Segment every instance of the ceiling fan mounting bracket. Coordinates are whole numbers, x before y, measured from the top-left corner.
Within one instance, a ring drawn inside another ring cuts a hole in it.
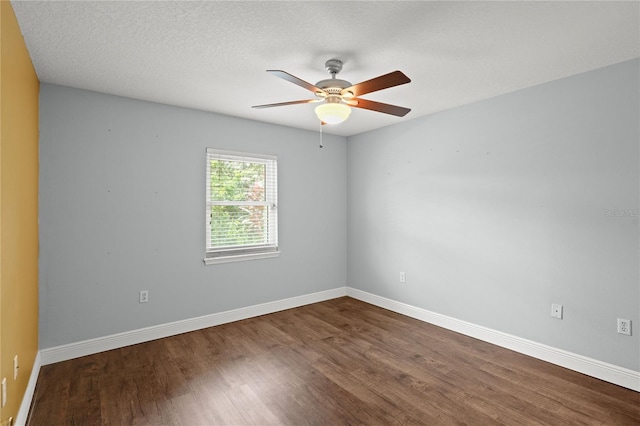
[[[343,65],[342,61],[338,59],[330,59],[326,61],[325,66],[326,70],[335,78],[335,75],[339,73],[342,69]]]

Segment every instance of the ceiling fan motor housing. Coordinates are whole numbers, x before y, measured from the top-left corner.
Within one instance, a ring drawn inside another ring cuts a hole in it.
[[[334,78],[341,71],[343,63],[338,59],[331,59],[325,62],[325,67],[332,76],[332,78],[319,81],[314,85],[318,88],[322,89],[325,93],[316,93],[317,96],[324,97],[334,95],[340,95],[343,89],[353,86],[350,82],[345,80]]]
[[[314,85],[318,88],[322,89],[331,94],[339,94],[343,89],[353,86],[349,81],[338,79],[332,78],[334,79],[327,79],[319,81]]]

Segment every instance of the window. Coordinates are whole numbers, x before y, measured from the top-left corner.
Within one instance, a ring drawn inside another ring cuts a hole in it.
[[[242,153],[216,150],[208,147],[206,158],[206,248],[205,263],[210,264],[278,256],[277,183],[277,157],[268,155]]]

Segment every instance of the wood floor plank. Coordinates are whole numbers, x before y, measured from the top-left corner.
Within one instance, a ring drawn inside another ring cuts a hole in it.
[[[29,426],[83,425],[340,425],[355,424],[378,425],[443,425],[458,424],[481,425],[640,425],[640,394],[569,370],[349,298],[336,299],[41,367],[29,417]]]

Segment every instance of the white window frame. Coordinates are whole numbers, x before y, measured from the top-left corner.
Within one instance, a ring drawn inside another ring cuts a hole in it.
[[[277,257],[280,253],[278,246],[277,188],[277,156],[271,155],[229,151],[210,148],[206,148],[206,194],[205,199],[206,203],[205,220],[206,227],[205,256],[204,261],[206,265]],[[217,205],[263,205],[269,209],[268,232],[268,241],[264,244],[241,245],[222,247],[212,247],[211,242],[211,207]],[[214,201],[210,199],[211,192],[210,165],[212,159],[266,164],[267,169],[265,187],[265,201]]]

